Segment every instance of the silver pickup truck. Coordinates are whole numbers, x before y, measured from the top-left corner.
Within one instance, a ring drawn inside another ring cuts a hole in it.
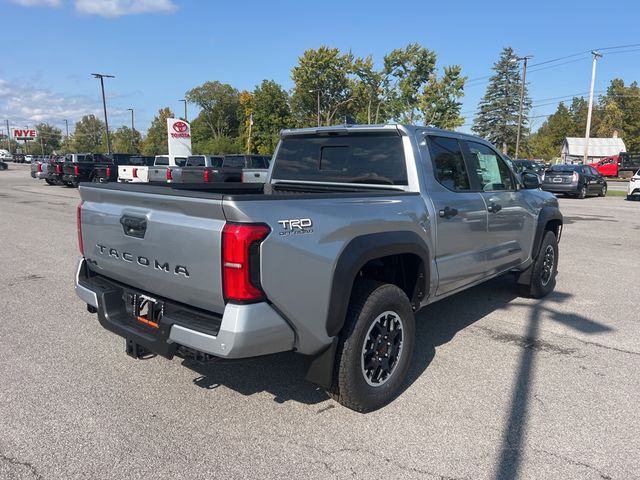
[[[109,184],[81,184],[78,212],[78,233],[81,256],[77,270],[76,292],[105,328],[125,338],[127,353],[136,358],[152,353],[167,357],[244,358],[292,350],[313,357],[306,379],[326,388],[337,401],[356,411],[367,412],[383,406],[399,393],[410,364],[415,340],[414,313],[427,305],[502,274],[512,272],[522,295],[540,298],[554,289],[563,219],[554,195],[540,190],[538,176],[524,173],[520,179],[491,144],[475,136],[423,127],[386,125],[382,126],[343,126],[283,131],[264,186],[238,183],[180,186]]]

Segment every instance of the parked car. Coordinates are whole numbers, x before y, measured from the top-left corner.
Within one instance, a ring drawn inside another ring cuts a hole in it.
[[[148,181],[152,183],[169,183],[173,182],[173,169],[176,167],[183,167],[186,163],[188,157],[175,157],[167,155],[159,155],[155,157],[153,166],[149,167],[148,176]]]
[[[80,182],[93,181],[95,176],[95,168],[96,164],[100,164],[109,163],[112,158],[99,153],[71,153],[65,155],[62,180],[64,184],[70,187],[77,187]],[[129,158],[131,154],[112,154]]]
[[[234,167],[230,168],[224,168],[224,156],[208,155],[190,155],[187,159],[183,167],[176,167],[171,169],[171,183],[212,183],[235,182],[240,182],[242,169]]]
[[[153,165],[154,157],[146,156],[131,157],[131,158],[128,164],[118,166],[118,182],[125,183],[148,183],[148,173],[149,167]]]
[[[0,149],[0,161],[5,162],[13,161],[13,156],[8,150]]]
[[[640,154],[636,153],[620,152],[620,154],[602,158],[600,161],[591,164],[589,165],[604,176],[609,177],[631,177],[640,167]]]
[[[175,355],[200,359],[247,358],[287,351],[313,356],[307,378],[328,389],[333,399],[361,413],[380,408],[400,393],[411,365],[415,340],[415,312],[432,303],[507,272],[515,273],[521,294],[539,299],[554,290],[563,217],[553,194],[539,190],[539,177],[526,171],[520,180],[494,147],[480,137],[424,127],[393,125],[354,125],[282,131],[268,184],[261,186],[238,183],[164,186],[146,185],[82,184],[77,215],[79,248],[82,256],[76,271],[76,293],[105,328],[125,338],[127,354],[139,359],[153,353],[170,359]]]
[[[20,163],[32,163],[34,156],[35,155],[24,155],[24,157],[22,157],[22,162]]]
[[[63,185],[63,168],[65,161],[65,156],[60,156],[56,158],[51,160],[48,165],[46,169],[43,173],[43,177],[45,181],[48,185]]]
[[[16,163],[24,163],[24,154],[18,153],[17,153],[13,155],[13,162]]]
[[[0,161],[0,170],[7,170],[8,168],[8,164],[6,162],[2,161]]]
[[[588,165],[559,164],[552,166],[542,173],[542,189],[549,192],[575,196],[582,199],[590,195],[605,196],[607,191],[607,183],[604,177],[592,167]]]
[[[241,181],[245,183],[265,183],[266,181],[271,157],[266,156],[250,155],[247,162],[248,166],[242,169],[242,174]]]
[[[628,189],[627,194],[627,200],[633,200],[640,199],[640,170],[638,170],[629,181]]]
[[[114,182],[118,182],[119,166],[134,165],[141,165],[153,158],[154,157],[143,156],[134,156],[130,154],[114,154],[110,157],[106,157],[100,162],[95,164],[94,171],[93,181],[101,183]]]

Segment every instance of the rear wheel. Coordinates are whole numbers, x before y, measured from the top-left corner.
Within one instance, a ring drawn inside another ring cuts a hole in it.
[[[598,196],[601,197],[605,197],[607,192],[607,186],[605,185],[603,185],[600,192],[599,192]]]
[[[54,182],[52,180],[46,179],[45,178],[45,182],[49,185],[54,185]]]
[[[333,398],[344,406],[359,412],[368,412],[380,408],[395,398],[399,392],[407,373],[412,358],[415,339],[415,325],[414,314],[409,300],[403,291],[395,285],[372,281],[362,281],[355,284],[348,311],[345,326],[338,345],[333,382],[330,393]]]
[[[523,296],[534,298],[541,298],[547,295],[554,290],[556,281],[558,258],[559,254],[557,240],[555,234],[549,230],[544,235],[539,252],[533,264],[529,268],[532,270],[524,272],[520,275],[530,274],[529,280],[525,283],[518,283],[519,293]]]

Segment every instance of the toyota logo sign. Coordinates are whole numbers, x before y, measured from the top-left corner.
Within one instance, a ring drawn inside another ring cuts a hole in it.
[[[180,121],[174,123],[173,128],[177,133],[183,133],[187,131],[188,129],[187,123]]]

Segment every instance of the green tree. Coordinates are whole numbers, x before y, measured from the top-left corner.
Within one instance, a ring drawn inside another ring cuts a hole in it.
[[[252,151],[262,154],[269,154],[273,153],[279,139],[279,134],[280,130],[291,127],[293,123],[289,103],[289,95],[279,84],[272,80],[263,80],[261,84],[255,88],[252,97],[252,116],[253,120],[251,141]]]
[[[474,120],[472,128],[474,132],[501,147],[504,153],[511,153],[515,147],[517,132],[517,127],[520,99],[521,79],[518,60],[512,48],[508,47],[501,52],[500,59],[492,66],[495,73],[490,79],[484,96],[480,102],[477,116]],[[521,136],[526,137],[528,132],[527,123],[527,118],[531,103],[525,84],[523,108]]]
[[[134,154],[139,153],[141,138],[140,132],[123,125],[114,132],[112,136],[112,148],[114,153],[129,153]]]
[[[408,123],[416,123],[421,120],[420,104],[421,94],[436,69],[436,54],[415,42],[402,49],[396,49],[385,55],[383,72],[384,76],[385,101],[389,116],[399,122]]]
[[[224,136],[232,137],[237,136],[240,122],[239,115],[239,91],[230,85],[215,81],[207,81],[202,85],[186,92],[185,97],[188,101],[197,105],[201,108],[202,119],[210,129],[214,138],[218,138]]]
[[[147,134],[142,143],[142,154],[152,156],[150,155],[168,154],[168,143],[167,122],[167,118],[174,118],[174,114],[168,106],[159,110],[158,115],[153,119],[150,127],[147,132]]]
[[[464,121],[460,114],[462,103],[460,100],[464,94],[464,85],[466,78],[461,75],[461,66],[452,66],[450,67],[445,67],[443,76],[440,80],[434,75],[431,76],[424,88],[422,96],[419,99],[419,108],[425,124],[444,129],[452,130],[462,125]]]
[[[355,78],[352,81],[351,89],[353,100],[350,106],[357,123],[371,124],[376,123],[387,117],[384,107],[384,101],[383,97],[385,76],[382,72],[375,69],[372,57],[354,59],[353,67],[353,74]]]
[[[613,79],[608,87],[606,95],[601,98],[602,109],[601,120],[604,125],[597,129],[599,133],[607,136],[611,136],[614,130],[618,130],[620,136],[622,136],[628,151],[636,152],[640,150],[640,88],[636,81],[627,86],[622,79]]]
[[[296,124],[301,127],[317,125],[319,123],[323,125],[330,125],[350,113],[349,104],[353,99],[351,89],[350,75],[353,69],[353,57],[351,53],[341,54],[339,49],[322,46],[316,50],[310,49],[305,51],[298,61],[298,65],[292,69],[292,78],[294,85],[291,101],[292,111]]]
[[[106,150],[103,141],[106,131],[104,123],[98,119],[93,115],[85,115],[75,126],[74,136],[75,150],[79,152],[100,152]]]
[[[570,111],[562,101],[558,106],[556,112],[550,116],[545,121],[535,134],[531,135],[529,143],[529,154],[534,158],[542,158],[546,160],[550,160],[555,157],[559,157],[562,145],[566,136],[573,136],[572,133],[575,129],[574,120]]]
[[[38,133],[38,140],[44,148],[45,154],[50,154],[54,151],[57,151],[60,147],[62,139],[62,131],[59,129],[47,123],[38,123],[35,127]]]

